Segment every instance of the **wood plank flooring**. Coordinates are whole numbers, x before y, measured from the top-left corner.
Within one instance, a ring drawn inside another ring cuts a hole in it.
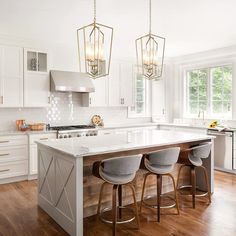
[[[135,222],[117,227],[117,235],[144,236],[160,235],[185,236],[232,236],[236,235],[236,175],[228,174],[216,171],[215,174],[215,192],[212,198],[212,204],[208,206],[206,198],[198,198],[196,204],[196,210],[191,208],[191,198],[180,196],[180,216],[173,214],[175,210],[165,210],[161,216],[161,223],[156,223],[156,210],[148,209],[143,208],[143,212],[140,215],[141,226],[139,231],[135,229]],[[60,226],[55,223],[44,211],[37,207],[37,181],[24,181],[24,182],[2,185],[0,185],[0,236],[47,236],[56,235],[58,236],[67,235]],[[100,222],[96,222],[96,217],[85,218],[84,229],[84,236],[111,236],[111,226]]]

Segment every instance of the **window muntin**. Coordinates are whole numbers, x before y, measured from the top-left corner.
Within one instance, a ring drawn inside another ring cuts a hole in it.
[[[199,111],[204,111],[209,118],[232,118],[232,66],[220,66],[216,67],[190,70],[186,72],[186,105],[186,109],[187,116],[192,116],[196,117]]]

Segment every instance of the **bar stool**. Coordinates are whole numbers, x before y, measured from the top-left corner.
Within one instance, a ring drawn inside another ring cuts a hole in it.
[[[136,219],[137,225],[139,230],[139,220],[137,204],[136,199],[134,186],[132,183],[140,166],[142,155],[132,155],[134,156],[119,157],[106,159],[102,161],[95,162],[93,165],[93,175],[105,181],[102,185],[100,191],[99,200],[98,204],[97,215],[103,222],[113,224],[113,235],[117,234],[116,233],[116,224],[121,224],[130,222]],[[134,216],[127,220],[121,220],[122,214],[122,209],[127,207],[122,206],[122,186],[127,185],[131,189],[135,208],[134,212]],[[106,208],[101,210],[101,203],[104,187],[108,184],[113,185],[112,196],[112,208]],[[112,220],[106,219],[101,215],[105,212],[111,210],[112,210]],[[119,203],[118,206],[119,211],[118,212],[119,220],[117,220],[117,189],[118,191],[118,199]]]
[[[145,174],[142,192],[141,198],[140,211],[140,213],[142,209],[142,205],[144,205],[148,207],[157,208],[157,221],[160,222],[160,209],[165,207],[161,207],[161,199],[162,177],[166,176],[170,177],[173,183],[174,191],[174,196],[175,204],[170,207],[176,206],[177,210],[177,214],[179,214],[179,208],[176,189],[174,177],[169,173],[174,169],[174,164],[177,162],[180,150],[179,146],[178,147],[170,148],[161,150],[156,152],[150,153],[144,156],[144,165],[145,167],[149,172]],[[150,176],[151,175],[156,175],[157,181],[157,205],[151,205],[146,203],[144,199],[144,195],[146,182],[148,176]]]
[[[205,196],[208,195],[209,203],[211,203],[211,195],[209,181],[207,172],[206,168],[202,165],[202,159],[208,158],[210,153],[212,144],[210,143],[203,143],[198,146],[197,146],[181,151],[178,163],[182,165],[179,170],[177,181],[177,189],[179,190],[189,188],[191,188],[192,201],[192,205],[194,209],[195,207],[195,197]],[[196,187],[197,189],[196,182],[196,169],[198,168],[202,169],[204,173],[205,183],[208,191],[203,194],[196,194]],[[183,185],[179,187],[179,183],[181,171],[184,167],[186,167],[190,168],[191,172],[191,176],[190,177],[191,181],[191,185]]]

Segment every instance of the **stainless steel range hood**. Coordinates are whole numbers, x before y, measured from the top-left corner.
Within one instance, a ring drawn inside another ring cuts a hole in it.
[[[77,92],[86,93],[95,92],[94,84],[93,84],[92,80],[88,75],[84,73],[76,72],[62,71],[52,70],[51,72],[50,70],[51,80],[51,91],[70,92]]]

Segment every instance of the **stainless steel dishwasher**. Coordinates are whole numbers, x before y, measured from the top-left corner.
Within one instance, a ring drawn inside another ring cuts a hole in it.
[[[220,131],[208,129],[207,132],[208,135],[212,135],[216,137],[214,140],[214,168],[218,170],[221,170],[227,172],[231,172],[229,173],[235,172],[234,169],[234,165],[233,148],[234,142],[233,137],[234,139],[233,131],[227,131],[229,130],[224,131]]]

